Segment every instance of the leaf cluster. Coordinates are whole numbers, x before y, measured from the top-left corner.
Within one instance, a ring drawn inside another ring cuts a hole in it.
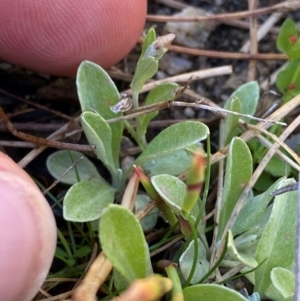
[[[143,115],[132,114],[136,128],[123,117],[123,111],[131,106],[129,98],[121,96],[107,72],[94,63],[86,61],[79,66],[77,77],[78,93],[82,110],[81,124],[89,143],[94,147],[96,156],[109,171],[112,179],[104,179],[90,160],[78,152],[59,151],[48,158],[48,169],[55,178],[59,178],[70,165],[76,165],[60,181],[72,185],[65,196],[63,208],[64,217],[67,221],[86,223],[92,233],[97,232],[102,250],[111,263],[114,271],[110,273],[109,292],[113,294],[126,289],[137,280],[153,276],[153,266],[150,259],[152,254],[172,241],[182,241],[182,247],[166,260],[162,260],[156,263],[171,280],[173,287],[168,301],[179,297],[186,300],[258,300],[266,295],[276,300],[291,300],[295,289],[289,282],[295,278],[293,272],[296,223],[297,192],[289,192],[272,198],[271,193],[281,187],[291,183],[291,179],[281,178],[256,196],[252,190],[244,199],[245,188],[253,176],[253,167],[257,159],[245,141],[238,137],[242,131],[240,124],[249,120],[228,114],[220,131],[224,143],[229,145],[224,174],[220,178],[220,190],[214,214],[215,220],[212,226],[206,226],[206,201],[210,183],[211,163],[209,127],[197,121],[185,121],[168,127],[162,131],[149,143],[146,138],[148,125],[157,113],[145,111]],[[155,30],[151,29],[145,40],[135,74],[131,83],[133,110],[140,109],[139,97],[144,85],[158,70],[158,61],[166,51],[173,36],[156,38]],[[224,105],[227,110],[254,116],[259,98],[259,90],[257,82],[250,82],[237,89]],[[126,170],[120,169],[119,155],[124,128],[141,148],[141,153],[130,168]],[[181,89],[176,83],[164,83],[150,91],[146,98],[146,105],[154,105],[163,101],[174,101]],[[291,23],[287,20],[278,39],[278,47],[287,53],[293,61],[299,60],[294,47],[299,47],[299,40]],[[169,225],[168,232],[149,248],[143,231],[150,231],[155,226],[159,210]],[[222,284],[242,275],[246,276],[254,285],[254,293],[251,297],[239,293]],[[74,258],[85,256],[87,251],[86,247],[72,254],[66,246],[57,250],[57,257],[68,264],[69,269],[74,270]],[[207,154],[203,149],[201,142],[207,140]],[[291,45],[291,37],[295,34],[298,40]],[[122,196],[121,205],[115,204],[118,196]],[[212,230],[212,243],[206,239]],[[220,268],[229,272],[220,276]],[[174,230],[179,227],[181,234],[175,234]],[[139,182],[143,185],[144,191],[138,188]],[[149,289],[146,283],[144,289]],[[213,280],[217,283],[209,284]]]

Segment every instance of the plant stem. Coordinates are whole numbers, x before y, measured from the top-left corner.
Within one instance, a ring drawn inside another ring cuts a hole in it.
[[[65,250],[68,255],[69,259],[72,259],[73,257],[72,253],[67,241],[66,240],[64,236],[61,231],[57,228],[57,234],[59,239],[64,247]]]
[[[171,280],[173,285],[172,292],[172,296],[171,301],[182,301],[184,300],[183,293],[179,276],[175,267],[172,264],[167,267],[166,268],[165,270],[169,279]]]
[[[194,224],[190,216],[188,218],[188,222],[190,226],[191,230],[192,237],[194,242],[194,252],[193,263],[191,268],[190,273],[186,281],[183,286],[184,287],[190,286],[189,285],[193,277],[196,267],[198,256],[198,243],[196,230],[194,226]]]
[[[140,118],[138,117],[135,118],[136,122],[136,129],[137,135],[139,142],[137,141],[138,144],[142,143],[139,145],[143,151],[147,144],[145,136],[141,132],[141,125]],[[134,109],[138,108],[139,104],[138,100],[139,98],[139,92],[138,92],[134,90],[132,91],[133,105]]]
[[[73,253],[75,253],[77,249],[75,241],[73,234],[72,227],[71,228],[71,224],[68,220],[67,222],[67,226],[70,238],[71,244],[73,251]]]
[[[140,138],[138,134],[133,128],[127,120],[124,120],[124,125],[130,134],[135,140],[138,145],[142,150],[144,149],[144,145]]]

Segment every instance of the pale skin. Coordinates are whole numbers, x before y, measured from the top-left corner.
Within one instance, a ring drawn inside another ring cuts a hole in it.
[[[26,68],[43,73],[64,76],[74,75],[80,62],[87,59],[99,64],[105,68],[109,67],[122,59],[132,49],[143,29],[146,15],[146,0],[91,0],[87,1],[77,0],[0,0],[0,18],[1,22],[0,31],[0,58]]]

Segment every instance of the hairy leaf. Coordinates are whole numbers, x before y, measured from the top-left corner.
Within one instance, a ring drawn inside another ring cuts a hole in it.
[[[138,278],[146,278],[152,271],[150,263],[150,257],[148,249],[140,223],[133,213],[124,207],[117,205],[110,205],[103,213],[100,220],[99,232],[99,236],[103,250],[108,258],[112,263],[115,269],[126,279],[130,282]]]
[[[103,209],[109,204],[113,203],[115,190],[110,186],[106,184],[100,182],[88,180],[84,180],[72,186],[68,191],[64,199],[63,215],[66,220],[77,222],[85,222],[95,220],[99,218],[101,214]]]

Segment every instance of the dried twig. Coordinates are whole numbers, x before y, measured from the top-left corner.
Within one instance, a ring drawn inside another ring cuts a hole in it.
[[[272,13],[274,14],[270,15],[268,19],[261,25],[260,26],[257,31],[257,41],[259,41],[263,39],[266,35],[266,34],[272,30],[275,23],[280,19],[283,14],[281,13]],[[240,51],[245,53],[249,52],[250,48],[250,40],[247,40],[244,44],[240,50]],[[277,34],[280,32],[278,31],[276,34]]]
[[[68,120],[72,120],[73,118],[59,111],[51,109],[45,106],[21,97],[19,97],[13,94],[7,92],[1,89],[0,88],[0,93],[11,98],[15,99],[19,101],[30,105],[34,107],[39,108],[46,111],[51,113],[57,116],[64,118]]]
[[[249,22],[242,21],[236,20],[225,19],[221,21],[221,23],[235,27],[243,29],[249,29]],[[175,9],[181,10],[188,7],[190,6],[184,3],[172,0],[156,0],[159,2]],[[278,34],[279,32],[279,28],[272,27],[270,30],[270,32],[274,34]]]
[[[293,1],[285,1],[282,3],[277,4],[269,7],[265,7],[249,11],[245,11],[233,13],[229,13],[216,15],[212,15],[195,17],[182,17],[166,16],[148,15],[147,18],[148,21],[159,22],[193,22],[216,21],[221,21],[231,19],[231,20],[236,19],[240,19],[250,17],[277,12],[282,12],[295,11],[300,8],[300,4],[299,0],[295,0]]]
[[[56,148],[61,149],[65,149],[81,151],[94,151],[94,147],[93,147],[89,145],[82,145],[70,143],[61,142],[52,140],[46,139],[21,132],[16,130],[1,107],[0,108],[0,117],[7,127],[10,132],[15,136],[23,140],[34,143],[34,144],[39,145]]]
[[[258,49],[257,32],[257,20],[255,16],[251,16],[253,17],[250,17],[250,25],[249,29],[250,39],[250,54],[253,55],[257,54]],[[247,80],[250,81],[254,80],[256,78],[257,60],[251,60],[249,61],[248,70],[248,76]],[[253,11],[257,6],[257,0],[248,0],[249,11]]]
[[[172,51],[185,54],[197,56],[201,56],[213,58],[227,59],[238,60],[254,60],[252,59],[261,60],[287,60],[287,56],[285,54],[269,53],[262,53],[250,54],[235,52],[227,52],[219,51],[207,50],[191,48],[174,45],[171,45],[168,47],[169,51]]]

